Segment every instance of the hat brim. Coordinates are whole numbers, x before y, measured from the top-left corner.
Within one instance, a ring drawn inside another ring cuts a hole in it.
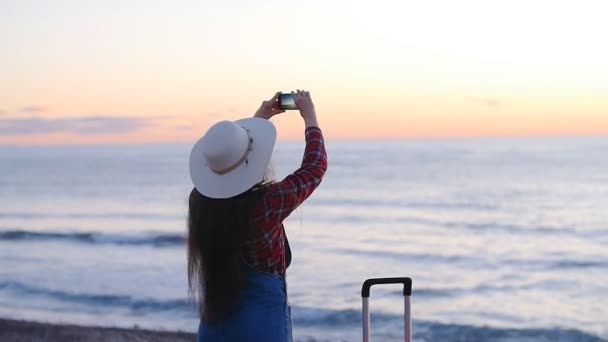
[[[252,140],[251,150],[248,155],[246,160],[233,170],[225,174],[220,175],[211,170],[206,164],[202,151],[202,137],[197,141],[192,149],[190,156],[190,173],[191,179],[196,189],[205,196],[218,199],[234,197],[246,191],[258,183],[262,181],[268,167],[276,140],[276,128],[270,121],[259,118],[248,118],[234,121],[234,123],[248,130],[250,136]]]

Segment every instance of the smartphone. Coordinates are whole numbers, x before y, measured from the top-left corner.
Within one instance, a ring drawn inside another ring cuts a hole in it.
[[[280,109],[285,110],[296,110],[298,109],[296,105],[292,94],[290,93],[281,93],[278,98],[278,105]]]

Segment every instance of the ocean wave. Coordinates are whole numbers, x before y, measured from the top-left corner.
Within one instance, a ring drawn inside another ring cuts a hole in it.
[[[504,264],[512,265],[527,270],[542,270],[553,269],[557,270],[582,269],[603,269],[608,268],[608,261],[606,261],[600,257],[591,260],[575,259],[559,259],[549,257],[545,258],[512,259],[503,260]]]
[[[415,297],[428,298],[452,297],[457,293],[462,291],[464,289],[445,288],[447,289],[431,288],[422,288],[420,289],[412,289],[412,295],[417,296]],[[402,290],[398,291],[392,291],[391,293],[395,295],[403,295],[403,291]]]
[[[371,249],[366,250],[362,249],[336,247],[331,249],[334,254],[341,255],[351,255],[363,258],[389,259],[401,261],[415,261],[429,263],[444,264],[459,264],[468,267],[484,267],[488,268],[508,265],[521,268],[536,270],[541,270],[556,269],[560,270],[567,269],[603,269],[608,268],[608,261],[601,259],[588,260],[558,259],[552,257],[528,259],[519,259],[513,258],[497,260],[485,259],[479,258],[472,255],[458,255],[454,254],[450,255],[421,253],[414,253],[406,251]],[[480,292],[485,288],[479,288]]]
[[[566,280],[558,281],[554,280],[543,281],[528,283],[517,284],[497,285],[485,284],[474,286],[467,288],[463,287],[423,288],[412,288],[412,295],[418,298],[439,298],[452,297],[469,294],[477,296],[486,294],[499,292],[506,293],[513,293],[518,291],[536,289],[556,288],[563,287],[574,287],[576,284]],[[395,296],[402,295],[402,291],[400,290],[389,291],[389,294]]]
[[[404,260],[431,261],[439,263],[459,263],[463,262],[472,263],[476,262],[479,263],[479,259],[470,256],[462,255],[442,255],[436,254],[414,253],[405,251],[375,250],[366,250],[351,248],[334,248],[330,250],[339,255],[351,255],[368,257]]]
[[[15,241],[64,241],[91,244],[127,245],[136,246],[152,246],[156,247],[179,246],[183,246],[187,238],[181,234],[156,234],[134,235],[106,234],[90,232],[46,232],[22,230],[9,230],[5,231],[0,231],[0,241],[4,240]]]
[[[93,219],[97,220],[104,219],[118,219],[153,220],[157,221],[160,220],[172,221],[179,220],[184,220],[185,216],[165,214],[155,213],[117,212],[89,213],[73,213],[65,212],[39,213],[33,212],[29,213],[19,212],[0,212],[0,218],[17,219],[25,220],[34,219]]]
[[[417,322],[413,328],[414,335],[413,338],[418,341],[485,341],[508,342],[516,341],[521,342],[548,342],[552,341],[573,342],[606,342],[607,340],[589,333],[574,329],[562,328],[558,327],[554,328],[500,328],[481,326],[463,325],[428,322]]]
[[[558,269],[570,269],[575,268],[573,269],[590,268],[608,268],[608,261],[602,260],[589,261],[581,260],[559,260],[551,263],[551,267]]]
[[[606,342],[606,340],[592,334],[578,330],[558,327],[552,328],[504,328],[454,324],[413,320],[413,339],[417,341],[497,341],[501,342],[524,341],[530,342],[534,341],[547,342],[551,341],[578,342]],[[341,329],[354,330],[361,329],[362,315],[361,311],[352,309],[335,310],[305,307],[296,307],[292,309],[294,326],[315,327],[321,330],[330,329]],[[403,339],[403,315],[371,312],[372,324],[372,334],[377,336],[380,340],[398,341]]]
[[[25,295],[29,297],[36,296],[40,296],[65,303],[89,305],[94,308],[105,307],[117,309],[120,308],[129,310],[134,312],[181,311],[185,312],[190,311],[194,312],[194,307],[192,303],[185,299],[172,299],[168,300],[137,298],[125,295],[99,294],[77,293],[34,286],[14,281],[5,281],[0,283],[0,291],[7,291],[19,295]]]
[[[469,202],[465,203],[451,202],[423,202],[405,201],[401,199],[397,200],[384,199],[380,198],[316,198],[311,203],[311,205],[338,207],[365,207],[363,208],[376,207],[401,209],[422,209],[445,210],[464,210],[468,209],[484,211],[489,211],[498,210],[499,206],[482,203],[473,203]]]
[[[376,215],[364,212],[361,214],[351,212],[347,213],[331,214],[321,217],[307,217],[306,219],[321,223],[335,224],[336,223],[346,223],[358,225],[377,224],[381,223],[394,224],[399,224],[405,227],[410,226],[419,226],[443,229],[448,229],[451,231],[457,230],[476,233],[494,233],[515,234],[519,235],[523,234],[536,236],[539,235],[561,235],[581,237],[595,239],[606,235],[605,231],[594,229],[583,229],[571,226],[547,226],[523,225],[495,222],[480,222],[450,221],[403,215],[388,216]]]
[[[149,313],[168,312],[173,316],[187,317],[196,317],[196,309],[193,303],[185,299],[172,299],[138,298],[126,295],[76,293],[34,286],[14,281],[0,282],[0,292],[7,291],[22,298],[31,299],[38,303],[41,297],[61,302],[75,310],[75,304],[88,306],[98,314],[101,307],[110,310],[126,310],[135,314],[144,315]],[[418,320],[413,320],[413,338],[418,341],[510,341],[549,341],[606,342],[606,340],[587,332],[562,327],[546,328],[503,328],[457,324],[442,323]],[[297,306],[292,308],[294,326],[313,329],[320,332],[332,329],[354,331],[361,329],[362,315],[360,309],[347,309],[337,310]],[[380,312],[372,312],[372,333],[384,337],[383,340],[399,340],[403,330],[403,316],[399,314],[392,314]],[[27,305],[27,301],[21,301],[21,305]]]

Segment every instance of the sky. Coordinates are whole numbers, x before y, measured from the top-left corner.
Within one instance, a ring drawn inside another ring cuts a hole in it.
[[[315,103],[321,128],[331,139],[384,139],[426,137],[447,137],[608,135],[608,26],[606,1],[485,0],[473,1],[372,1],[312,0],[302,1],[175,1],[0,0],[0,145],[24,145],[195,142],[214,122],[252,116],[262,101],[279,91],[309,89]],[[302,140],[304,124],[298,113],[291,110],[272,119],[282,140]]]

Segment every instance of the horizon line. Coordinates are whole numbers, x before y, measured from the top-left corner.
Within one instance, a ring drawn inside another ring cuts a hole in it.
[[[515,134],[507,135],[467,135],[425,136],[384,137],[346,137],[328,138],[326,134],[324,139],[339,142],[348,142],[375,141],[379,142],[416,141],[421,141],[462,140],[493,140],[532,139],[584,139],[582,138],[597,139],[608,138],[608,133],[588,134],[572,133],[574,134],[540,134],[528,135],[524,134],[520,135]],[[59,143],[37,144],[4,144],[0,143],[0,148],[4,149],[6,148],[35,147],[39,148],[52,147],[87,147],[120,146],[136,146],[159,145],[193,145],[196,140],[190,142],[176,141],[156,141],[127,143],[123,142],[109,143],[105,142],[95,143]],[[300,142],[304,143],[304,139],[286,139],[277,139],[277,143],[282,142],[291,143]]]

